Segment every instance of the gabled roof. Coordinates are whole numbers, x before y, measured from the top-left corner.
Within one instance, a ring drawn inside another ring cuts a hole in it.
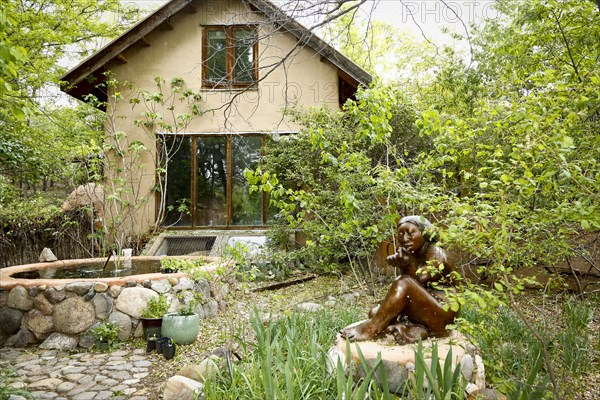
[[[169,19],[187,7],[191,8],[195,12],[192,4],[193,0],[171,0],[94,54],[72,69],[60,79],[67,84],[60,89],[77,98],[82,99],[88,94],[95,91],[95,84],[104,79],[101,75],[105,70],[108,63],[114,59],[123,59],[122,53],[129,48],[139,43],[148,45],[145,37],[162,25],[169,24]],[[371,76],[360,67],[295,20],[270,1],[266,0],[242,0],[256,10],[276,22],[277,26],[295,36],[302,45],[310,47],[322,57],[336,66],[344,79],[356,87],[360,84],[367,86],[372,80]]]

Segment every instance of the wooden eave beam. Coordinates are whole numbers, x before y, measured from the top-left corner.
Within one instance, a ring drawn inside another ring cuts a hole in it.
[[[125,56],[121,53],[119,53],[116,57],[121,63],[126,64],[128,62]]]
[[[169,30],[173,31],[174,29],[174,27],[171,22],[171,19],[169,18],[164,21],[164,25],[166,25]]]
[[[109,61],[115,58],[121,53],[148,35],[158,27],[166,20],[188,6],[192,0],[170,1],[164,6],[133,27],[127,32],[119,37],[78,66],[67,73],[60,80],[68,82],[71,87],[78,84],[91,74],[105,66]]]
[[[143,36],[145,37],[141,37],[140,40],[144,46],[149,47],[151,46],[151,44],[148,40],[147,37]]]

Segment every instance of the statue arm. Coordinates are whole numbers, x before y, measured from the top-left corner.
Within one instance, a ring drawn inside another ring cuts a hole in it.
[[[431,283],[438,282],[444,279],[452,270],[449,264],[446,253],[444,250],[436,246],[431,246],[427,254],[426,259],[429,265],[433,268],[420,274],[417,279],[423,286],[427,287]]]

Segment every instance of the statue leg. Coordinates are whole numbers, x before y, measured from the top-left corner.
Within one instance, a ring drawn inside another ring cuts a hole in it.
[[[416,287],[421,287],[419,283],[410,276],[404,275],[397,278],[392,284],[385,298],[374,314],[365,322],[357,326],[347,329],[341,330],[341,336],[351,341],[363,341],[371,339],[381,332],[399,315],[400,315],[410,300],[411,294]]]

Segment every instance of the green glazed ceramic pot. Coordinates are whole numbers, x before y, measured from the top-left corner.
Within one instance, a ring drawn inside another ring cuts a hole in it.
[[[200,320],[198,314],[195,314],[187,316],[181,316],[177,313],[168,313],[163,316],[161,331],[161,336],[170,338],[177,344],[189,344],[194,342],[197,338],[199,331],[199,322]]]

